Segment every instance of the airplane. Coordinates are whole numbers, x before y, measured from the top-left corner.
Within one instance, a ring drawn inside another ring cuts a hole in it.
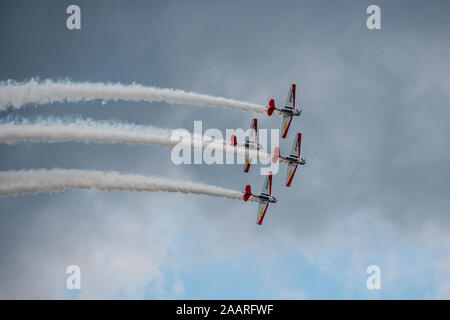
[[[243,198],[244,201],[248,201],[251,197],[259,202],[257,214],[257,225],[261,225],[270,203],[276,203],[277,199],[271,195],[272,187],[272,173],[270,172],[266,177],[261,194],[259,195],[252,194],[251,188],[250,184],[246,186]]]
[[[232,135],[231,138],[230,144],[233,146],[239,146],[243,147],[247,149],[258,150],[259,150],[263,148],[257,141],[258,141],[257,131],[258,132],[257,120],[255,117],[251,122],[250,132],[248,136],[246,136],[244,144],[239,144],[235,135]],[[252,160],[249,156],[247,152],[245,156],[244,172],[248,172],[249,171]]]
[[[302,134],[298,132],[292,147],[289,156],[285,157],[280,155],[280,148],[278,147],[275,148],[273,158],[273,162],[275,162],[279,159],[283,161],[288,163],[286,179],[285,181],[287,188],[291,185],[293,178],[297,169],[298,165],[305,165],[306,161],[300,156],[301,144],[301,140]]]
[[[270,99],[269,104],[267,108],[267,113],[270,117],[274,112],[283,116],[282,123],[282,127],[283,131],[282,138],[286,138],[288,131],[292,121],[293,116],[300,116],[302,112],[302,109],[299,110],[295,108],[296,84],[292,84],[289,88],[289,90],[285,105],[283,109],[276,108],[275,104],[274,99]]]

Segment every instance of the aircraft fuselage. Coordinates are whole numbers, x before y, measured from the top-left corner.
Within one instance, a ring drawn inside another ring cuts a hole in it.
[[[283,157],[285,156],[280,156],[280,158],[292,164],[301,165],[303,165],[307,162],[302,158],[299,159],[299,158],[291,156]]]
[[[292,116],[300,116],[302,112],[302,110],[299,110],[291,108],[285,108],[281,109],[277,109],[278,113],[283,115]]]
[[[249,142],[251,141],[246,141],[243,146],[248,149],[254,149],[258,150],[262,149],[262,147],[259,143]]]
[[[258,195],[252,195],[255,197],[261,202],[268,203],[275,203],[277,202],[277,198],[273,196],[265,194],[262,194]]]

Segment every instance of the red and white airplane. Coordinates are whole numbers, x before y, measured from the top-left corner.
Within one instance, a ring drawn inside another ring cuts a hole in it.
[[[279,159],[283,161],[288,163],[286,179],[285,182],[288,187],[290,186],[298,166],[299,165],[303,165],[307,162],[300,156],[301,146],[301,140],[302,134],[298,133],[295,139],[292,147],[289,156],[280,156],[280,148],[278,147],[275,148],[273,158],[273,162],[275,162]]]
[[[246,148],[246,149],[259,150],[263,148],[258,142],[258,129],[257,120],[256,118],[252,119],[252,120],[249,134],[246,136],[244,144],[239,144],[235,135],[232,135],[231,138],[230,144],[233,146],[240,146]],[[244,171],[244,172],[248,172],[251,164],[252,160],[246,152],[245,158]]]
[[[267,113],[270,117],[274,112],[283,116],[282,123],[282,131],[283,129],[282,138],[286,138],[288,131],[292,121],[293,116],[300,116],[302,112],[302,109],[299,110],[295,108],[296,84],[292,84],[289,88],[288,94],[284,108],[280,109],[276,108],[275,104],[274,99],[270,99],[269,104],[267,108]]]
[[[272,187],[272,173],[268,173],[270,174],[266,176],[262,191],[260,195],[256,195],[252,194],[251,188],[250,184],[245,187],[245,192],[243,198],[244,201],[247,201],[251,197],[259,201],[258,211],[257,212],[257,225],[261,225],[270,203],[276,203],[277,199],[271,195]]]

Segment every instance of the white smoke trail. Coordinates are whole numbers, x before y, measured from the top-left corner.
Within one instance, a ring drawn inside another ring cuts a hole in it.
[[[114,122],[97,122],[90,120],[83,120],[79,119],[71,121],[66,121],[54,119],[31,122],[24,120],[20,122],[14,121],[0,123],[0,143],[31,142],[60,142],[75,141],[79,142],[139,144],[155,145],[167,147],[173,147],[177,145],[181,147],[199,149],[213,150],[243,157],[247,151],[250,158],[262,160],[268,162],[272,156],[264,152],[253,150],[247,150],[242,146],[234,147],[221,140],[191,134],[191,140],[183,137],[180,141],[172,138],[174,131]],[[202,143],[194,143],[194,141],[199,141]]]
[[[109,190],[157,192],[178,192],[188,194],[199,194],[241,200],[243,199],[243,193],[235,190],[178,180],[174,180],[166,178],[109,172],[78,170],[53,169],[49,170],[5,171],[0,171],[0,197],[21,195],[26,194],[35,194],[44,192],[59,191],[67,188],[76,189],[88,189]],[[257,201],[253,198],[250,198],[251,201]]]
[[[61,81],[55,82],[51,80],[46,80],[41,82],[31,79],[29,82],[19,83],[10,80],[0,83],[0,111],[9,106],[16,108],[29,104],[44,104],[58,102],[77,102],[99,100],[107,101],[112,100],[159,102],[163,101],[170,104],[188,104],[222,108],[229,108],[260,113],[266,112],[266,107],[241,101],[172,89],[165,88],[147,87],[136,84],[126,85],[118,83],[114,84],[108,83],[92,83],[88,82],[78,83],[67,81]]]

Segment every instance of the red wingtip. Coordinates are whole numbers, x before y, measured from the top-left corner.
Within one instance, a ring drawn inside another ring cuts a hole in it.
[[[300,157],[301,151],[301,143],[302,133],[298,133],[298,157]]]
[[[293,96],[293,106],[295,109],[295,105],[296,91],[296,84],[292,84]]]
[[[244,201],[248,201],[249,197],[252,195],[251,191],[251,187],[252,186],[248,185],[245,187],[245,191],[244,198],[243,196]]]
[[[269,180],[270,182],[269,191],[270,196],[272,193],[271,194],[272,188],[272,171],[270,171],[269,174]]]
[[[267,111],[268,116],[271,116],[276,108],[275,105],[274,99],[270,99]]]
[[[272,162],[275,163],[279,160],[280,156],[280,149],[281,148],[277,147],[274,149],[274,153],[272,158]]]
[[[251,125],[251,129],[255,130],[254,131],[256,141],[258,141],[258,123],[257,118],[253,118],[252,121]]]

